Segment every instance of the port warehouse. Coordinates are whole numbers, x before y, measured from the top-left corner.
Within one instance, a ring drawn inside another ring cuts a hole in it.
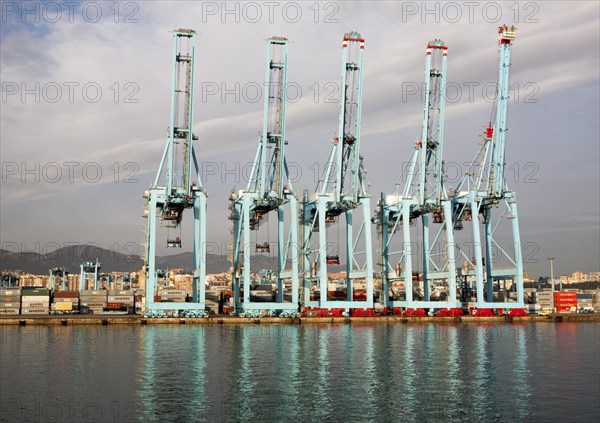
[[[30,316],[84,314],[145,314],[145,289],[114,290],[104,289],[95,290],[67,291],[54,290],[44,287],[0,287],[0,316]],[[600,290],[586,290],[580,293],[575,290],[554,291],[538,291],[531,289],[526,291],[526,310],[532,313],[564,313],[600,311]],[[221,289],[207,290],[207,307],[210,314],[228,314],[232,309],[230,302],[231,292],[223,286]],[[174,302],[179,303],[189,301],[192,297],[189,291],[164,287],[159,292],[154,301],[161,302]],[[384,309],[380,306],[371,311],[356,309],[351,315],[358,317],[373,317],[391,315],[400,315],[412,317],[410,312]],[[342,317],[342,309],[307,309],[303,310],[302,317]],[[446,317],[450,315],[441,309],[433,312],[440,317]],[[413,313],[414,317],[419,317],[419,313]]]

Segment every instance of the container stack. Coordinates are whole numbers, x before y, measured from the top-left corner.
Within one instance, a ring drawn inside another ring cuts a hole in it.
[[[565,313],[572,312],[576,311],[577,305],[577,292],[560,291],[554,293],[554,302],[555,308],[557,313]]]
[[[21,287],[2,287],[0,290],[0,315],[17,315],[20,313],[21,301]]]
[[[128,307],[134,308],[134,291],[130,290],[108,290],[108,297],[107,308],[112,311],[123,311],[128,310]]]
[[[145,290],[139,288],[134,290],[135,314],[143,314],[145,311]]]
[[[81,307],[85,307],[92,313],[98,314],[102,313],[107,306],[108,295],[108,291],[104,290],[82,290],[81,292],[80,303]]]
[[[26,315],[49,314],[50,306],[50,289],[39,287],[23,287],[21,293],[21,314]]]
[[[51,306],[51,311],[58,314],[68,313],[68,314],[79,311],[79,291],[61,291],[59,292],[55,292],[53,296],[53,302]]]
[[[590,293],[586,293],[588,294],[580,293],[582,294],[577,294],[577,309],[580,310],[590,311],[594,311],[593,298],[592,294]]]
[[[551,312],[554,306],[553,303],[552,291],[538,291],[535,296],[536,302],[540,307],[540,311]]]
[[[172,289],[163,289],[160,295],[161,297],[161,301],[164,302],[185,302],[186,300],[186,293],[184,290]]]

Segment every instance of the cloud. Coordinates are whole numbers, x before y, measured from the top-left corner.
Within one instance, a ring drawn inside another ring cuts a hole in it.
[[[421,130],[422,108],[419,95],[408,95],[407,84],[422,84],[425,46],[430,39],[441,38],[449,45],[448,79],[464,89],[459,100],[447,104],[445,150],[448,160],[469,161],[475,154],[477,138],[493,107],[478,88],[473,99],[467,95],[466,84],[495,82],[497,75],[496,26],[515,20],[518,9],[518,31],[512,56],[511,81],[519,84],[509,110],[510,131],[506,156],[524,163],[532,160],[540,164],[540,183],[535,186],[519,183],[522,222],[536,216],[538,226],[522,226],[524,235],[555,225],[552,217],[539,216],[539,206],[564,191],[563,200],[553,206],[553,218],[571,216],[574,202],[585,201],[587,217],[598,210],[598,139],[599,9],[594,2],[534,2],[536,9],[502,3],[502,21],[494,22],[479,5],[470,20],[466,6],[460,3],[462,17],[453,24],[446,3],[435,3],[440,11],[425,15],[420,2],[361,2],[319,3],[318,11],[301,2],[301,16],[296,23],[290,5],[284,15],[284,2],[274,11],[272,23],[264,6],[261,21],[252,24],[247,6],[240,2],[233,14],[208,13],[207,2],[178,2],[177,9],[169,2],[136,2],[137,9],[119,9],[118,19],[104,2],[102,19],[94,23],[82,16],[83,4],[76,10],[73,21],[22,23],[20,17],[2,24],[0,68],[4,93],[0,116],[0,149],[3,162],[43,168],[51,163],[81,163],[73,180],[63,178],[55,183],[20,182],[22,174],[2,174],[2,233],[8,239],[59,240],[71,224],[84,229],[87,223],[106,219],[106,207],[84,207],[82,201],[118,204],[127,219],[138,219],[141,193],[153,179],[164,147],[169,112],[171,39],[170,30],[181,27],[197,28],[196,98],[194,130],[200,138],[196,145],[199,162],[244,163],[252,160],[262,122],[262,102],[244,96],[240,89],[263,83],[264,39],[275,34],[290,38],[288,79],[301,88],[301,96],[287,107],[288,161],[301,165],[304,177],[293,185],[299,192],[314,185],[315,163],[322,167],[337,129],[340,41],[345,31],[358,30],[366,38],[362,146],[373,194],[388,189],[399,175],[399,163],[406,161]],[[210,194],[210,238],[226,240],[229,222],[222,217],[228,191],[243,182],[222,176],[206,181]],[[69,218],[59,224],[30,227],[37,210],[60,210],[65,200],[71,203]],[[89,163],[98,163],[104,174],[100,180],[91,184],[79,170]],[[547,169],[562,160],[573,160],[574,147],[585,153],[576,169]],[[129,162],[135,163],[137,184],[114,184],[116,162],[121,180],[127,175]],[[124,240],[138,239],[138,223],[116,223]],[[575,227],[590,227],[587,237],[599,237],[597,226],[584,215]],[[583,179],[588,181],[590,196],[580,201],[574,189]],[[597,263],[573,259],[572,267],[597,267]],[[105,231],[89,232],[100,241],[112,242]],[[202,93],[209,83],[220,90],[214,94]],[[14,95],[6,94],[7,82],[20,90]],[[61,89],[61,100],[52,102],[57,86]],[[535,104],[523,102],[525,95],[534,95]],[[416,4],[417,14],[406,8]],[[557,243],[563,234],[548,240]],[[138,22],[124,23],[127,16]],[[99,86],[102,95],[93,97]]]

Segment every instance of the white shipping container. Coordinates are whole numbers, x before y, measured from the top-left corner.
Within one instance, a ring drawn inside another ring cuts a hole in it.
[[[50,298],[46,296],[23,296],[22,298],[21,296],[21,301],[23,304],[32,303],[50,303]]]
[[[185,296],[181,297],[176,297],[172,296],[174,297],[161,297],[163,303],[165,300],[169,300],[165,302],[184,302],[185,302],[186,298]]]
[[[102,308],[106,307],[107,303],[108,302],[81,302],[80,304],[83,306],[87,306],[87,307],[91,308],[93,307]]]
[[[134,300],[134,296],[109,296],[108,298],[108,302],[120,303],[129,304],[133,304]]]
[[[84,296],[80,298],[80,302],[84,303],[91,302],[106,302],[108,297],[100,296]]]
[[[21,296],[21,290],[13,289],[0,289],[0,296]]]
[[[77,303],[79,302],[79,298],[54,298],[54,303],[66,302]]]
[[[81,296],[95,296],[102,295],[106,296],[107,295],[107,291],[105,290],[82,290],[80,293]]]
[[[50,305],[50,303],[43,302],[40,302],[36,303],[26,303],[22,304],[22,307],[25,308],[44,308],[48,309]]]
[[[20,314],[20,310],[18,309],[6,309],[0,308],[0,315],[16,315]]]
[[[159,295],[164,296],[184,296],[185,298],[186,293],[184,290],[164,289],[159,294]]]
[[[48,305],[36,304],[30,304],[32,305],[27,305],[20,307],[23,309],[27,309],[31,310],[35,309],[42,310],[49,310],[50,306],[48,303]]]
[[[108,296],[132,296],[134,295],[134,291],[130,290],[109,290],[108,292]]]

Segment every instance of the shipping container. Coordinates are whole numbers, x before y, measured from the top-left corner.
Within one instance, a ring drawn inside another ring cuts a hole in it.
[[[21,297],[25,298],[26,297],[50,297],[50,291],[46,289],[37,289],[35,290],[29,290],[25,291],[24,289],[22,293],[21,292]]]
[[[576,292],[564,291],[555,291],[554,293],[554,297],[557,298],[564,298],[577,297],[577,293]]]
[[[20,314],[20,310],[18,309],[6,309],[0,308],[0,315],[16,315]]]
[[[50,305],[35,305],[31,306],[21,307],[21,310],[46,310],[46,311],[50,309]]]
[[[559,300],[555,300],[554,304],[556,305],[554,306],[573,306],[577,304],[577,300],[575,299],[561,299]]]
[[[79,296],[79,292],[77,291],[62,291],[58,292],[55,292],[54,294],[54,298],[78,298]]]
[[[107,295],[107,291],[105,290],[82,290],[80,294],[82,295],[80,296],[95,296],[102,295],[106,296]]]
[[[168,289],[163,289],[160,293],[160,295],[165,297],[178,296],[186,296],[186,291],[182,290]]]
[[[20,296],[10,295],[12,296],[0,296],[0,302],[20,302],[21,298]]]
[[[53,302],[55,303],[64,302],[68,302],[77,303],[79,302],[79,298],[54,298]]]
[[[18,308],[16,309],[20,308],[21,304],[20,302],[0,302],[0,308],[4,309],[5,308],[9,308],[11,309]]]
[[[33,310],[23,309],[21,310],[21,314],[26,315],[24,314],[37,315],[44,315],[49,314],[49,310],[41,310],[37,309]]]
[[[33,303],[50,303],[50,298],[48,297],[35,296],[29,297],[30,296],[26,296],[22,297],[21,302],[23,305]]]
[[[21,290],[20,288],[12,287],[10,288],[0,288],[0,296],[21,296]]]
[[[134,294],[135,293],[131,290],[109,290],[108,292],[108,296],[133,296]]]
[[[83,302],[84,301],[80,302],[81,307],[82,306],[86,306],[90,308],[94,307],[98,307],[101,308],[106,307],[107,302]]]
[[[120,310],[124,309],[126,305],[122,303],[112,302],[108,302],[107,304],[107,308],[111,310]]]
[[[176,297],[172,296],[174,297],[162,297],[162,301],[160,302],[186,302],[186,297]]]
[[[592,300],[593,297],[592,294],[582,293],[578,294],[577,293],[577,298],[580,299],[587,299]]]
[[[134,296],[109,296],[108,298],[108,302],[123,303],[129,304],[133,304],[134,300]]]
[[[60,311],[72,311],[73,309],[73,304],[70,302],[62,302],[53,304],[52,305],[51,309],[53,310]]]
[[[81,302],[106,302],[108,297],[106,296],[81,296],[80,299]]]

